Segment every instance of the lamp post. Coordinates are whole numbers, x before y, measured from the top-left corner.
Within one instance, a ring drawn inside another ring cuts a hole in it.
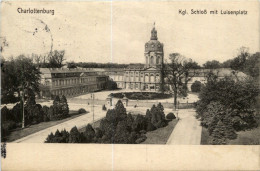
[[[179,108],[179,100],[177,103],[176,116],[177,114],[177,120],[179,120],[178,114]]]
[[[93,119],[93,128],[94,126],[94,93],[91,94],[92,101],[92,105]]]
[[[25,126],[25,120],[24,107],[24,93],[25,95],[24,90],[24,86],[22,85],[23,86],[19,86],[19,91],[22,91],[21,101],[22,107],[22,128],[26,127]]]

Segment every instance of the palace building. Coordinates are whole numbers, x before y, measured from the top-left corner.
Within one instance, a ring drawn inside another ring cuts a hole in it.
[[[149,41],[145,43],[144,52],[145,64],[131,64],[124,69],[114,69],[112,68],[103,70],[104,74],[110,76],[108,77],[117,83],[118,88],[135,90],[154,91],[159,91],[161,86],[163,85],[163,80],[167,86],[168,85],[171,91],[171,86],[167,84],[166,80],[162,79],[162,75],[161,72],[163,68],[164,56],[164,44],[158,41],[157,31],[154,26],[151,32],[151,36]],[[230,68],[221,68],[217,69],[195,69],[190,71],[193,76],[190,81],[186,84],[189,91],[191,90],[191,86],[195,81],[199,81],[204,84],[206,81],[206,77],[209,72],[213,72],[215,74],[220,78],[224,78],[226,76],[231,76],[233,72]],[[239,78],[246,77],[245,73],[239,72],[236,73]]]
[[[68,97],[75,96],[92,92],[105,89],[107,85],[108,76],[99,73],[90,69],[76,68],[71,69],[67,68],[40,68],[41,75],[40,90],[40,97],[43,98],[52,98],[53,96],[60,95],[64,95]]]
[[[112,69],[106,70],[105,69],[105,74],[107,75],[117,83],[118,87],[119,88],[136,90],[155,91],[159,91],[162,83],[162,78],[161,72],[163,64],[164,58],[164,56],[163,43],[159,42],[158,39],[157,35],[157,31],[154,26],[151,32],[151,36],[149,41],[145,43],[144,50],[144,52],[145,64],[131,64],[127,67],[125,69],[117,70]]]
[[[66,68],[40,68],[41,73],[41,97],[51,97],[56,95],[75,96],[92,92],[105,89],[107,85],[108,79],[110,79],[116,82],[118,88],[124,89],[148,91],[160,91],[162,85],[164,85],[164,81],[165,81],[162,77],[162,73],[164,58],[164,44],[158,41],[157,31],[154,26],[151,32],[151,36],[149,41],[145,43],[144,48],[144,52],[145,64],[130,64],[125,68],[76,68],[72,69]],[[195,81],[199,81],[202,83],[206,83],[206,78],[207,73],[212,72],[216,74],[221,78],[232,75],[233,71],[227,68],[222,68],[218,69],[211,70],[207,69],[197,69],[190,72],[196,73],[187,84],[188,90],[191,90],[191,86]],[[240,72],[236,74],[239,77],[245,77],[246,75]],[[170,91],[171,89],[170,85],[169,87]],[[167,86],[167,81],[165,83]]]

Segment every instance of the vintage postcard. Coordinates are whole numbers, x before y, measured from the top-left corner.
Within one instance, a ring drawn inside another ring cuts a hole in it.
[[[259,1],[122,1],[118,0],[100,1],[92,1],[2,1],[0,14],[1,66],[1,149],[3,170],[260,170],[260,95],[259,82],[260,72]]]

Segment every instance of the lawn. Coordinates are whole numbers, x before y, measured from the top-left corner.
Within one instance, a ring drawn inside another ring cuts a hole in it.
[[[6,142],[11,142],[24,137],[42,130],[56,125],[62,123],[80,116],[85,114],[87,113],[78,114],[78,111],[70,111],[70,117],[61,120],[45,122],[38,123],[40,124],[30,125],[30,126],[23,129],[19,128],[12,131],[9,136],[6,137]]]
[[[157,129],[153,131],[148,132],[145,134],[147,137],[147,139],[143,142],[140,144],[166,144],[166,143],[174,128],[178,121],[175,119],[176,120],[169,121],[167,126],[166,126],[162,128]],[[101,120],[101,119],[94,123],[94,128],[95,128],[99,127]],[[79,130],[80,132],[84,132],[85,131],[85,127],[84,127]]]
[[[231,140],[227,143],[230,145],[260,145],[260,126],[258,126],[258,128],[252,130],[246,131],[242,131],[237,133],[238,135],[237,139],[233,140]]]
[[[152,100],[167,99],[172,97],[172,95],[170,94],[159,93],[153,92],[121,92],[119,93],[111,93],[110,96],[116,98],[123,98],[125,95],[128,99],[135,100]]]
[[[237,138],[234,140],[229,140],[227,141],[227,145],[260,145],[260,125],[259,127],[251,130],[245,131],[243,131],[237,132]],[[201,141],[201,145],[211,145],[207,143],[209,142],[208,141],[209,135],[207,129],[207,128],[202,127]]]
[[[173,120],[169,122],[168,121],[168,125],[162,128],[157,129],[153,131],[149,132],[146,133],[147,139],[143,142],[140,144],[166,144],[166,143],[170,136],[172,132],[178,121],[178,120],[174,119],[176,120]]]
[[[202,126],[201,140],[201,145],[209,145],[208,142],[209,134],[207,128],[203,127]]]

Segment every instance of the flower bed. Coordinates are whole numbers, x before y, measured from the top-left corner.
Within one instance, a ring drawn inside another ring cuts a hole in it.
[[[164,99],[171,98],[172,96],[171,94],[167,94],[154,92],[124,92],[120,93],[111,93],[110,96],[116,98],[124,98],[122,97],[126,96],[126,98],[133,100],[153,100]]]

